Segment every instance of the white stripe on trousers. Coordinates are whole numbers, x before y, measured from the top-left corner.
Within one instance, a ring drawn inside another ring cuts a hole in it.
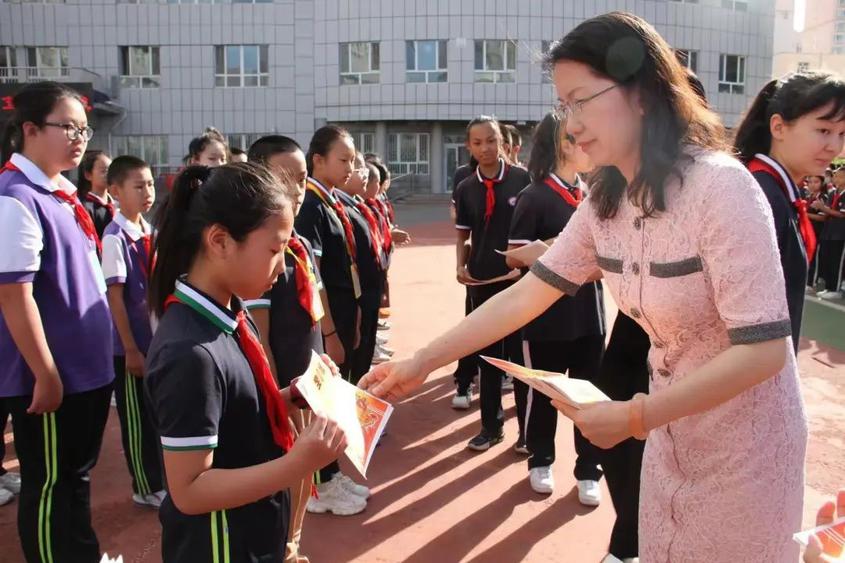
[[[533,399],[533,394],[534,392],[532,387],[528,386],[525,415],[523,423],[524,434],[523,438],[527,445],[528,437],[529,422],[532,409]],[[533,369],[530,351],[530,346],[528,340],[523,340],[522,343],[525,368]]]

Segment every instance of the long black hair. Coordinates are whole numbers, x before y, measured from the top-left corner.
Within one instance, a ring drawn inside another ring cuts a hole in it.
[[[174,290],[176,280],[188,271],[202,248],[202,232],[210,225],[219,224],[237,241],[242,241],[253,231],[260,227],[268,217],[292,206],[291,200],[277,178],[262,166],[250,163],[235,163],[213,168],[194,166],[186,168],[175,180],[172,192],[157,214],[156,222],[159,227],[156,243],[157,260],[149,282],[149,303],[152,310],[159,317],[163,316],[165,301]]]
[[[550,112],[536,125],[532,139],[532,147],[527,167],[533,181],[538,182],[544,180],[556,169],[560,156],[560,140],[562,123],[556,112]]]
[[[79,197],[82,198],[92,190],[92,184],[85,174],[91,174],[98,159],[102,156],[110,157],[105,151],[99,150],[87,150],[84,154],[82,159],[78,168],[77,191]]]
[[[839,77],[831,73],[816,71],[806,71],[789,74],[779,79],[772,80],[763,87],[748,110],[737,130],[734,143],[735,148],[741,160],[747,162],[757,153],[768,154],[771,149],[771,138],[770,121],[772,116],[779,115],[788,123],[830,104],[831,108],[821,119],[840,121],[845,118],[845,82]]]
[[[306,157],[307,170],[309,175],[313,175],[314,170],[313,161],[314,154],[324,156],[328,154],[333,144],[338,140],[344,137],[352,138],[349,132],[342,127],[335,125],[326,125],[317,130],[312,137]]]
[[[666,42],[649,23],[637,16],[622,12],[613,12],[584,21],[553,46],[545,61],[550,68],[560,61],[574,61],[588,66],[594,73],[613,81],[627,91],[635,90],[639,93],[644,112],[640,143],[642,147],[639,170],[629,185],[617,167],[607,166],[598,171],[591,189],[591,199],[599,219],[614,218],[624,194],[649,217],[665,209],[665,185],[671,174],[682,180],[678,164],[684,157],[684,144],[710,149],[727,149],[723,127],[717,115],[702,103],[690,85],[685,71]]]
[[[46,119],[61,99],[68,98],[75,99],[81,102],[79,93],[65,85],[54,82],[43,81],[30,84],[21,89],[13,98],[14,111],[6,124],[0,145],[0,162],[7,162],[14,152],[22,152],[24,147],[23,124],[27,122],[31,122],[38,126],[43,126]]]

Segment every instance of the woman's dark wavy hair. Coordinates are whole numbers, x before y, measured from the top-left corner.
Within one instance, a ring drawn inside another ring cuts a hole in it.
[[[680,163],[689,158],[684,153],[684,145],[722,151],[728,148],[720,119],[712,110],[704,105],[690,84],[685,71],[666,42],[649,23],[637,16],[622,12],[613,12],[584,21],[553,46],[544,61],[551,69],[557,62],[572,61],[586,65],[596,74],[614,81],[626,92],[638,92],[644,113],[640,143],[642,147],[639,170],[629,185],[619,170],[612,166],[603,167],[594,175],[590,198],[600,220],[615,217],[624,193],[648,217],[666,209],[665,186],[672,175],[682,181]]]
[[[164,314],[165,300],[174,290],[176,280],[188,271],[202,248],[202,235],[205,228],[216,223],[225,228],[234,240],[241,242],[253,231],[259,228],[268,217],[291,207],[291,200],[282,182],[263,166],[248,162],[223,165],[214,169],[203,166],[190,166],[180,173],[168,198],[159,210],[155,220],[159,228],[155,243],[157,258],[149,283],[149,306],[159,318]]]
[[[816,71],[805,71],[797,73],[792,73],[768,83],[763,87],[748,110],[737,130],[734,143],[735,148],[741,160],[746,163],[757,153],[768,154],[771,149],[771,138],[770,121],[773,115],[779,114],[787,124],[807,114],[830,105],[830,109],[820,118],[839,121],[845,119],[845,81],[832,73]]]

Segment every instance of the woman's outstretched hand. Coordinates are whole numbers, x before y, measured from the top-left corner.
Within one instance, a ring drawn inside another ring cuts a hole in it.
[[[414,359],[391,361],[376,366],[359,381],[358,386],[376,396],[389,401],[394,401],[402,398],[421,387],[428,375],[418,361]]]

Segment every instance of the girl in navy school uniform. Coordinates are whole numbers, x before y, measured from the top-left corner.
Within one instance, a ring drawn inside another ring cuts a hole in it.
[[[808,266],[815,253],[817,242],[806,204],[797,189],[805,176],[823,173],[832,160],[842,151],[845,132],[845,82],[835,75],[824,72],[800,72],[770,81],[760,92],[737,129],[735,147],[740,157],[758,181],[772,208],[786,286],[794,348],[798,349]]]
[[[341,376],[350,380],[354,364],[355,352],[359,348],[361,313],[359,302],[362,294],[361,280],[357,264],[357,247],[354,228],[345,207],[337,198],[335,187],[347,183],[354,169],[355,150],[352,138],[346,130],[330,124],[317,130],[311,140],[306,159],[308,171],[307,190],[295,222],[296,232],[311,243],[326,292],[328,304],[322,326],[324,350],[339,366]],[[366,507],[366,500],[350,491],[337,463],[331,463],[315,474],[317,496],[308,500],[308,511],[346,516],[362,512]]]
[[[287,414],[300,402],[294,387],[279,390],[253,324],[238,296],[255,299],[269,289],[280,273],[293,225],[293,205],[287,189],[263,167],[242,163],[215,168],[189,167],[178,176],[172,194],[159,213],[156,263],[150,281],[150,304],[160,321],[146,357],[144,383],[156,430],[160,437],[168,493],[158,513],[162,526],[162,559],[166,563],[283,561],[289,520],[289,488],[297,486],[308,474],[338,457],[345,447],[345,438],[334,422],[318,417],[294,441]]]
[[[105,228],[113,219],[116,208],[114,199],[108,191],[107,175],[111,159],[108,154],[100,150],[91,150],[85,152],[79,168],[78,183],[78,196],[94,222],[98,236],[102,239]]]
[[[509,249],[515,249],[538,240],[556,239],[586,196],[586,185],[580,177],[593,169],[589,158],[566,132],[559,118],[551,112],[537,125],[528,169],[534,181],[519,194],[510,227]],[[574,296],[561,298],[544,313],[522,329],[522,343],[525,365],[531,368],[568,374],[570,378],[593,380],[597,377],[604,349],[605,329],[605,314],[600,283],[594,282],[583,285]],[[526,395],[517,394],[517,399],[525,402],[519,410],[524,412],[525,441],[530,455],[528,461],[530,485],[535,492],[548,495],[553,492],[554,482],[551,466],[555,460],[555,438],[557,411],[552,405],[550,398],[529,388]],[[576,427],[574,431],[574,442],[577,455],[574,472],[577,483],[579,501],[586,506],[598,506],[601,498],[598,480],[602,477],[598,449],[586,439]],[[526,268],[532,266],[508,256],[507,265],[513,268]]]
[[[143,392],[144,361],[152,338],[153,329],[147,301],[149,273],[155,262],[153,251],[153,229],[141,214],[149,212],[155,201],[155,187],[151,169],[147,163],[135,156],[119,156],[111,163],[108,173],[108,185],[120,207],[113,220],[105,229],[103,240],[103,270],[108,288],[107,294],[114,324],[113,341],[116,404],[119,417],[124,454],[132,481],[132,499],[136,504],[158,508],[165,494],[158,451],[158,443]]]
[[[93,132],[78,94],[66,86],[46,81],[25,86],[14,98],[15,111],[7,125],[0,157],[5,164],[0,179],[0,298],[0,397],[12,415],[16,451],[20,462],[22,482],[18,515],[18,529],[23,555],[30,562],[97,562],[100,557],[99,542],[90,522],[90,472],[97,462],[108,413],[114,373],[111,358],[111,321],[98,254],[99,241],[93,221],[77,197],[76,188],[61,173],[77,168]]]

